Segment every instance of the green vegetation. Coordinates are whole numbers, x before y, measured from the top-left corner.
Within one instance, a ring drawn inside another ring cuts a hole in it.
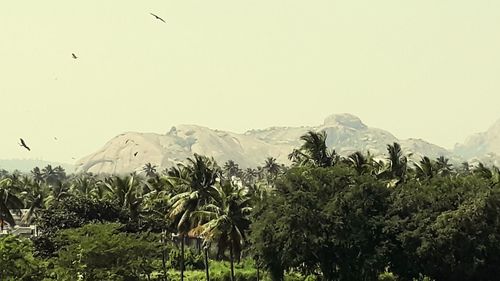
[[[455,168],[444,156],[433,160],[425,156],[415,162],[407,158],[398,143],[388,145],[385,160],[358,152],[344,158],[326,147],[326,134],[310,132],[301,138],[305,144],[290,153],[291,166],[286,167],[271,157],[264,159],[262,167],[242,169],[232,160],[220,167],[212,158],[196,155],[184,165],[180,165],[158,172],[154,165],[147,163],[141,173],[123,176],[83,174],[67,175],[61,167],[34,168],[29,175],[0,172],[0,224],[4,229],[17,223],[38,225],[38,236],[27,238],[10,235],[0,236],[0,280],[119,280],[128,281],[151,280],[309,280],[340,280],[387,281],[438,280],[451,281],[496,280],[500,273],[500,172],[498,168],[465,163]]]

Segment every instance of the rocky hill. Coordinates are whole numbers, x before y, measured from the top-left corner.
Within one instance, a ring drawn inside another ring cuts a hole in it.
[[[475,134],[468,137],[463,144],[456,144],[453,150],[454,153],[466,159],[474,161],[475,160],[480,161],[486,164],[500,166],[500,120],[499,120],[491,126],[487,131]]]
[[[287,156],[294,149],[301,145],[300,136],[310,130],[317,131],[325,130],[328,136],[327,141],[328,146],[335,148],[340,155],[347,155],[356,151],[369,152],[375,155],[381,155],[385,153],[387,144],[399,142],[406,153],[417,159],[422,155],[433,157],[444,156],[453,158],[452,153],[443,148],[419,139],[400,140],[390,133],[384,130],[366,126],[359,118],[350,114],[336,114],[327,117],[321,125],[309,127],[275,127],[259,130],[251,130],[241,134],[231,132],[216,130],[194,125],[181,125],[173,127],[165,134],[127,132],[117,136],[109,141],[98,151],[76,162],[77,171],[87,171],[97,173],[124,173],[140,170],[143,165],[149,162],[156,165],[161,169],[171,166],[186,159],[196,153],[214,157],[217,162],[222,164],[228,160],[234,160],[243,168],[262,165],[267,157],[275,157],[281,163],[289,163]]]

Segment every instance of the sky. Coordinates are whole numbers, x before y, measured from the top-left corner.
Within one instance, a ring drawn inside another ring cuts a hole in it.
[[[430,0],[409,1],[393,0],[306,1],[290,0],[215,1],[189,0],[176,1],[60,0],[0,1],[0,119],[2,123],[0,137],[0,159],[33,158],[70,163],[96,151],[114,136],[127,131],[166,133],[175,124],[193,124],[237,132],[273,126],[320,125],[328,114],[347,112],[358,116],[369,126],[388,130],[399,138],[421,138],[449,149],[472,133],[483,131],[500,118],[500,1]],[[21,136],[33,150],[29,152],[17,145]],[[148,14],[153,13],[165,19],[166,24]]]

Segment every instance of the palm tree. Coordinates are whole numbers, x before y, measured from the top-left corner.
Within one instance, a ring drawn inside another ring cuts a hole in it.
[[[96,178],[92,176],[86,174],[82,174],[72,178],[70,182],[70,194],[77,195],[88,198],[99,198],[98,193],[98,182]]]
[[[150,163],[146,163],[142,169],[145,173],[147,177],[152,178],[153,178],[157,177],[157,173],[156,168],[157,166]]]
[[[245,188],[239,187],[228,181],[223,184],[218,184],[215,188],[216,193],[213,194],[213,203],[203,206],[200,211],[196,211],[194,215],[208,221],[193,230],[200,235],[207,241],[216,241],[219,248],[219,252],[223,253],[226,248],[229,248],[231,269],[231,280],[234,281],[234,263],[235,255],[239,261],[243,244],[246,238],[246,232],[250,224],[249,216],[252,209],[250,205],[251,200],[247,193]]]
[[[453,170],[453,166],[450,162],[449,164],[449,159],[444,157],[445,156],[441,156],[436,159],[436,165],[437,173],[443,176],[448,176]]]
[[[362,153],[360,152],[356,152],[348,156],[347,161],[356,171],[359,176],[367,171],[368,162],[368,159],[364,157]]]
[[[133,173],[128,176],[121,177],[119,176],[114,176],[105,180],[105,184],[111,192],[113,199],[117,200],[119,205],[124,209],[129,210],[132,218],[136,219],[139,217],[140,207],[143,200],[143,196],[146,192],[144,182],[135,174]]]
[[[70,196],[70,186],[68,182],[59,181],[54,184],[49,184],[47,183],[49,191],[49,194],[45,200],[45,205],[48,206],[52,205],[55,202],[57,202],[66,197]]]
[[[470,172],[470,164],[466,161],[465,161],[461,163],[460,169],[459,171],[464,174],[469,174]]]
[[[392,179],[397,180],[396,184],[404,181],[407,170],[407,157],[403,155],[401,147],[398,143],[394,142],[393,145],[387,145],[388,154],[389,154],[388,158],[390,165],[390,170]]]
[[[23,203],[20,198],[16,195],[19,191],[11,178],[5,178],[0,181],[0,230],[4,231],[3,230],[5,220],[11,227],[16,225],[15,221],[10,211],[12,209],[20,209],[23,207]]]
[[[35,178],[31,179],[27,177],[23,177],[20,182],[23,191],[20,194],[20,196],[24,202],[24,206],[29,210],[22,216],[22,222],[27,225],[31,224],[33,217],[37,215],[37,211],[44,208],[46,205],[47,199],[49,196],[49,189],[43,181],[38,180]]]
[[[268,157],[265,162],[263,169],[267,174],[268,176],[268,181],[269,183],[269,179],[275,180],[277,177],[277,176],[281,170],[281,166],[279,165],[274,157]]]
[[[325,130],[320,132],[309,131],[304,135],[299,138],[304,141],[303,145],[297,150],[295,150],[289,155],[289,159],[300,165],[309,164],[319,167],[325,167],[334,166],[336,161],[338,160],[338,156],[334,150],[329,150],[326,143],[327,137]]]
[[[37,182],[42,182],[44,179],[44,177],[39,167],[36,167],[32,169],[31,172],[33,179]]]
[[[243,179],[245,184],[248,185],[254,184],[258,178],[258,172],[256,169],[252,168],[247,168],[243,173]]]
[[[188,160],[189,164],[185,168],[175,169],[170,173],[169,180],[175,185],[182,185],[176,189],[186,190],[174,196],[169,200],[171,207],[168,216],[175,222],[181,241],[181,281],[184,280],[184,244],[185,236],[196,222],[192,217],[193,213],[209,202],[213,192],[215,183],[220,181],[222,172],[213,158],[209,158],[195,154],[194,159],[190,158]]]
[[[416,177],[419,179],[429,179],[433,177],[435,172],[434,163],[426,156],[425,156],[419,161],[420,162],[415,164],[416,170]]]
[[[304,165],[307,161],[308,157],[299,149],[293,149],[291,153],[288,155],[288,159],[294,164],[300,166],[300,165]]]
[[[40,171],[43,177],[47,184],[52,185],[56,185],[60,183],[66,178],[66,174],[64,169],[60,166],[55,167],[57,168],[52,168],[52,165],[48,165]]]
[[[239,165],[232,160],[229,160],[224,164],[223,169],[223,170],[227,178],[230,179],[233,177],[241,177],[241,172],[242,174],[241,168],[240,170]]]
[[[488,180],[492,178],[493,174],[491,170],[486,167],[483,163],[479,162],[476,167],[473,168],[475,169],[472,169],[473,174],[475,174]]]

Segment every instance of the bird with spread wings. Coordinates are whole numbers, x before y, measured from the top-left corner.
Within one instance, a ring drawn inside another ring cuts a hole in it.
[[[30,151],[30,148],[26,145],[25,141],[21,138],[20,139],[20,143],[21,141],[20,146],[21,146],[25,148],[29,151]]]
[[[152,13],[149,13],[157,19],[163,22],[164,23],[166,23],[166,21],[160,17]]]

